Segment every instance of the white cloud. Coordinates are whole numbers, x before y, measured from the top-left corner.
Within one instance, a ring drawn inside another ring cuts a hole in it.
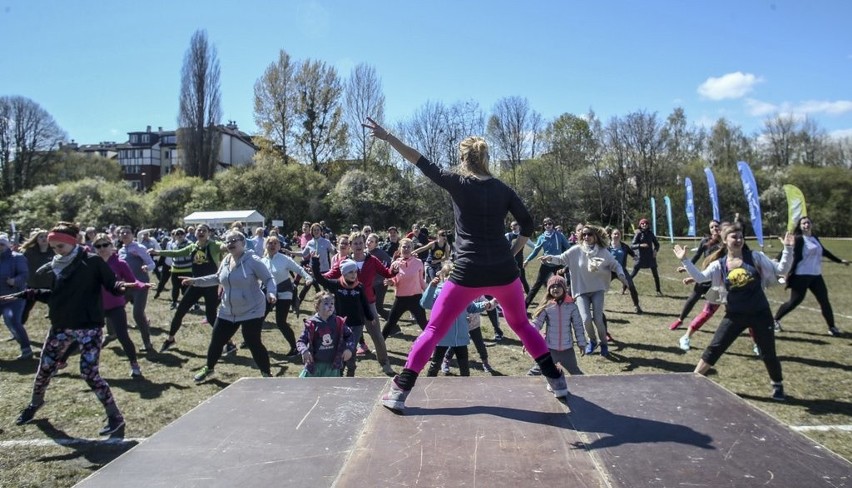
[[[780,107],[770,103],[750,98],[747,98],[745,102],[748,113],[753,116],[761,117],[777,113],[781,111]]]
[[[838,115],[850,112],[852,112],[852,100],[821,101],[811,100],[798,103],[794,110],[809,114],[820,113],[824,113],[830,115]]]
[[[852,139],[852,128],[846,128],[848,129],[843,129],[832,131],[829,134],[830,137],[837,140],[842,139]]]
[[[825,101],[817,100],[810,100],[796,103],[786,102],[775,104],[755,99],[749,98],[745,102],[748,113],[753,116],[760,117],[777,114],[799,118],[815,115],[842,115],[848,113],[852,113],[852,101],[848,100]]]
[[[750,92],[756,84],[763,81],[763,79],[753,74],[739,72],[729,73],[717,78],[711,77],[706,80],[698,87],[697,91],[701,97],[713,100],[720,100],[741,98]]]

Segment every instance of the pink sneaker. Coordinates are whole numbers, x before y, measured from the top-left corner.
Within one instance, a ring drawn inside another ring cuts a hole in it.
[[[675,330],[681,326],[682,324],[682,320],[678,319],[674,320],[669,326],[669,330]]]
[[[381,398],[382,405],[397,414],[403,414],[405,407],[405,401],[410,391],[405,391],[398,386],[396,380],[398,376],[390,381],[390,388],[388,392],[384,394]]]

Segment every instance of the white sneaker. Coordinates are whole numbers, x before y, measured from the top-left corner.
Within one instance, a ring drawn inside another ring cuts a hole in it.
[[[759,346],[756,344],[754,344],[753,349],[755,356],[759,357],[761,356],[761,352]]]
[[[689,351],[690,349],[690,337],[687,335],[683,335],[679,340],[679,347],[684,351]]]
[[[563,398],[568,396],[568,390],[567,385],[564,374],[560,374],[560,376],[556,379],[545,377],[547,381],[547,390],[551,392],[555,397],[559,398]]]

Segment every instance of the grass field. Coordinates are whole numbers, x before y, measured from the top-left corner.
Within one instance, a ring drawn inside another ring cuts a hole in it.
[[[840,338],[831,338],[814,299],[810,296],[783,321],[784,331],[778,335],[777,346],[784,370],[788,401],[780,404],[769,399],[769,380],[762,362],[755,358],[747,335],[740,338],[711,372],[711,379],[790,426],[847,426],[847,430],[805,431],[807,435],[852,461],[852,372],[852,268],[827,262],[823,266],[838,327],[846,333]],[[0,339],[0,487],[71,486],[136,444],[132,441],[121,443],[77,442],[73,439],[93,439],[104,422],[103,409],[77,373],[76,356],[50,385],[45,404],[32,424],[17,428],[13,421],[29,400],[36,361],[13,361],[20,351],[4,327]],[[110,343],[101,356],[101,372],[110,384],[127,421],[126,439],[145,439],[240,377],[259,375],[247,350],[240,350],[236,357],[224,359],[216,369],[214,380],[198,386],[193,383],[192,373],[203,365],[210,329],[199,314],[189,314],[177,338],[177,346],[164,354],[153,354],[141,360],[145,379],[130,379],[129,366],[117,342]],[[670,244],[664,244],[659,257],[664,297],[654,297],[651,273],[644,269],[636,278],[644,315],[635,315],[629,295],[621,295],[617,281],[607,296],[606,309],[614,342],[609,359],[597,355],[579,358],[585,374],[614,374],[690,372],[719,322],[721,312],[693,337],[694,350],[684,353],[676,344],[683,331],[670,332],[666,326],[677,316],[690,289],[681,285]],[[506,339],[499,344],[489,342],[490,362],[499,375],[524,375],[531,362],[508,327]],[[271,323],[262,336],[270,352],[274,376],[297,376],[302,365],[285,357],[286,343]],[[156,348],[162,344],[172,314],[165,299],[150,300],[148,309]],[[400,369],[418,328],[411,322],[403,322],[404,334],[387,341],[395,370]],[[46,333],[45,307],[37,305],[27,328],[37,347]],[[852,240],[825,240],[826,246],[839,256],[852,259]],[[359,362],[357,376],[383,376],[372,354]],[[787,298],[782,286],[768,292],[774,308]],[[475,352],[471,347],[472,375],[484,375]],[[488,340],[493,334],[486,318],[482,325]],[[303,306],[303,317],[313,305],[310,296]],[[141,343],[137,330],[130,330],[138,348]],[[775,241],[768,254],[777,254],[780,245]],[[532,264],[527,277],[536,276]],[[690,318],[700,311],[700,301]]]

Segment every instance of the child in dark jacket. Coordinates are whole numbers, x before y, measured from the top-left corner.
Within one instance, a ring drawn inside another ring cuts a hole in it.
[[[324,277],[320,271],[320,265],[318,256],[313,254],[311,261],[313,274],[318,284],[335,295],[335,307],[338,313],[345,317],[347,326],[351,329],[354,343],[358,343],[362,334],[365,323],[373,320],[374,316],[367,301],[364,286],[357,279],[358,269],[357,265],[352,259],[345,259],[340,264],[341,278],[334,280],[330,280]],[[355,377],[356,359],[354,355],[346,361],[346,376]]]
[[[355,342],[350,329],[345,324],[346,319],[335,314],[335,298],[331,293],[323,291],[316,296],[316,313],[310,318],[305,320],[305,328],[297,342],[297,350],[301,354],[305,367],[299,377],[338,377],[342,375],[343,363],[354,357]]]

